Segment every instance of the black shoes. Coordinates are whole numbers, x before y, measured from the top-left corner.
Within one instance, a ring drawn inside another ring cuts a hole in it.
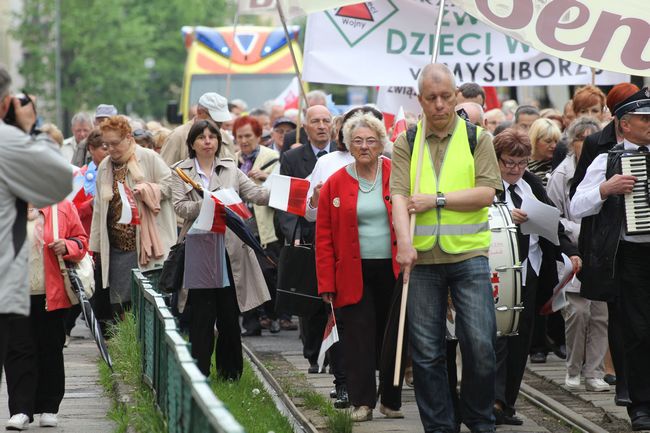
[[[616,376],[611,374],[605,374],[605,377],[604,375],[603,380],[611,386],[616,385]]]
[[[530,355],[530,362],[533,363],[546,363],[547,354],[543,352],[537,352]]]
[[[507,414],[501,409],[494,408],[493,412],[495,417],[495,425],[514,425],[518,426],[523,424],[523,420],[514,414]]]
[[[310,374],[315,374],[319,373],[319,368],[318,364],[310,364],[310,366],[307,371]]]
[[[630,416],[632,429],[633,431],[650,430],[650,411],[640,408],[635,410],[631,411]]]
[[[334,407],[338,409],[345,409],[350,407],[350,404],[347,389],[345,385],[340,385],[336,387],[336,399],[334,403]]]
[[[560,346],[554,349],[553,351],[556,356],[563,360],[566,360],[567,356],[566,347],[565,345],[560,345]]]
[[[259,329],[249,330],[243,331],[241,334],[242,337],[259,336],[261,336],[261,329],[257,328]]]

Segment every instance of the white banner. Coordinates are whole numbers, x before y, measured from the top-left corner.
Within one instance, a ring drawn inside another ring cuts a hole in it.
[[[340,6],[357,4],[359,0],[280,0],[284,14],[288,17],[295,17]],[[277,9],[276,0],[238,0],[238,10],[240,14],[252,14],[263,13]],[[353,8],[356,6],[349,6]]]
[[[403,86],[415,87],[421,68],[430,62],[433,49],[438,6],[419,0],[379,0],[352,6],[344,6],[312,14],[308,18],[305,43],[303,77],[305,81],[354,85]],[[455,6],[447,4],[440,39],[439,62],[446,63],[454,72],[459,83],[472,82],[488,86],[555,85],[590,84],[592,76],[590,68],[541,53],[511,37],[493,29]],[[598,70],[596,74],[596,84],[615,84],[629,80],[629,76]]]
[[[453,0],[455,4],[500,32],[507,34],[548,54],[596,68],[628,74],[650,76],[650,8],[647,0],[558,0],[548,1],[526,0]]]

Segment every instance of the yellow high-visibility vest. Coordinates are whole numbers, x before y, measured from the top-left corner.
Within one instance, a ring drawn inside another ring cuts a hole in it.
[[[456,254],[489,248],[491,240],[488,218],[488,207],[476,211],[466,212],[453,211],[445,208],[434,208],[416,215],[416,225],[413,243],[415,249],[421,251],[431,250],[438,241],[442,251],[452,254]],[[440,166],[440,173],[436,176],[429,148],[425,139],[419,193],[435,195],[439,192],[443,193],[471,188],[475,187],[475,175],[474,158],[469,146],[466,122],[459,117]],[[421,128],[419,121],[411,158],[410,172],[411,194],[414,192],[417,163],[419,152]],[[477,138],[480,134],[481,128],[477,127]]]

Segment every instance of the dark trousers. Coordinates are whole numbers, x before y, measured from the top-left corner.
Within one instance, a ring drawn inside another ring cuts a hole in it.
[[[72,330],[76,324],[76,320],[81,313],[81,305],[77,304],[68,309],[66,315],[65,319],[65,323],[66,335],[71,335]]]
[[[624,341],[624,359],[629,394],[633,404],[627,409],[632,417],[637,410],[650,411],[650,357],[650,269],[647,260],[650,255],[650,244],[640,244],[621,241],[619,247],[616,269],[616,274],[619,279],[622,326]]]
[[[300,335],[303,345],[303,356],[309,361],[310,365],[316,365],[324,332],[327,322],[327,316],[329,307],[327,307],[323,304],[314,314],[307,316],[300,316]]]
[[[621,398],[629,398],[627,387],[626,371],[625,366],[625,358],[624,335],[622,323],[623,316],[621,312],[620,301],[616,300],[608,303],[608,341],[616,376],[616,395]]]
[[[564,320],[560,311],[547,315],[542,315],[538,313],[541,307],[548,301],[549,296],[538,297],[535,308],[536,312],[530,353],[536,353],[541,352],[546,354],[553,350],[552,346],[558,347],[565,344],[565,337]],[[549,343],[549,338],[552,340],[553,346]]]
[[[14,315],[0,314],[0,380],[2,377],[3,367],[7,352],[9,334],[10,320],[16,317]]]
[[[536,294],[538,287],[538,279],[529,263],[527,271],[526,285],[522,289],[522,300],[524,308],[519,317],[518,332],[517,336],[501,337],[497,338],[496,349],[497,368],[496,379],[496,400],[501,402],[505,413],[511,415],[515,413],[515,405],[519,392],[524,373],[532,338],[536,312]]]
[[[199,370],[207,377],[210,372],[211,356],[214,351],[217,375],[222,378],[232,380],[238,380],[241,376],[243,369],[243,361],[239,320],[239,310],[234,286],[211,289],[190,289],[188,302],[192,310],[189,329],[189,337],[192,355],[197,361]],[[214,328],[215,322],[218,332],[215,351],[215,335]]]
[[[395,282],[390,259],[364,260],[362,261],[363,295],[358,303],[346,306],[341,308],[341,317],[345,327],[342,338],[347,386],[350,402],[353,406],[364,406],[375,407],[377,393],[376,378],[387,319]],[[392,387],[387,387],[383,393],[390,391]],[[390,399],[389,395],[384,397]]]
[[[65,317],[68,310],[62,309],[49,312],[45,310],[45,295],[31,296],[30,317],[11,320],[10,334],[5,367],[10,415],[25,413],[32,421],[34,413],[57,413],[65,391],[65,377],[63,351],[65,339]]]

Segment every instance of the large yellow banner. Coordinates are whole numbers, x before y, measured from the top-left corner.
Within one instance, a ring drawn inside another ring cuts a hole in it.
[[[552,0],[548,1],[532,0],[453,0],[453,3],[462,8],[468,13],[492,27],[538,50],[563,59],[599,69],[635,75],[650,76],[650,3],[646,0]]]

